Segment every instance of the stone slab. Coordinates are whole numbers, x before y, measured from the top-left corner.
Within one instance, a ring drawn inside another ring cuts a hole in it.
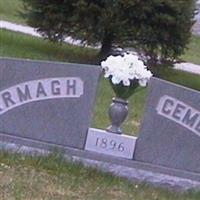
[[[164,168],[160,166],[146,164],[142,162],[138,162],[131,160],[114,157],[103,154],[101,155],[97,153],[83,150],[66,147],[64,147],[63,151],[63,155],[68,161],[82,163],[84,166],[97,168],[104,172],[109,172],[116,176],[122,177],[127,179],[130,181],[134,181],[145,182],[157,186],[167,188],[174,190],[182,191],[186,191],[190,189],[194,189],[199,190],[200,188],[200,178],[198,174],[192,174],[177,170]],[[2,142],[0,140],[0,150],[8,151],[14,153],[19,153],[28,155],[39,156],[44,156],[48,155],[51,151],[38,148],[33,148],[23,145],[16,144],[12,143]],[[192,177],[192,175],[194,179],[190,179],[187,177]],[[168,172],[167,174],[164,172]]]
[[[152,78],[149,85],[147,103],[141,128],[137,142],[134,159],[138,161],[159,165],[170,168],[177,169],[200,174],[200,92],[177,85],[160,79]]]
[[[47,143],[83,149],[84,147],[88,129],[92,115],[92,110],[95,98],[98,81],[101,69],[97,66],[52,62],[15,59],[4,58],[0,58],[0,132],[5,135],[9,135]],[[6,138],[0,135],[0,140],[4,140]]]
[[[98,153],[75,148],[61,146],[61,145],[50,144],[50,143],[34,140],[29,139],[6,134],[0,133],[1,137],[2,137],[4,142],[0,142],[3,144],[2,149],[9,149],[10,145],[15,151],[23,152],[21,150],[25,149],[25,153],[27,150],[32,149],[32,146],[37,149],[42,149],[42,151],[50,151],[50,152],[54,151],[58,152],[59,151],[71,157],[75,156],[83,158],[102,162],[106,162],[122,166],[124,166],[132,168],[137,168],[137,169],[150,171],[154,173],[166,174],[170,176],[174,176],[186,179],[188,179],[200,182],[200,174],[181,170],[174,169],[148,163],[136,161],[134,160],[126,159]]]
[[[138,138],[131,136],[123,135],[119,135],[107,132],[103,130],[96,129],[90,128],[88,132],[87,140],[86,141],[85,150],[92,151],[97,153],[109,155],[123,158],[132,159],[133,157],[135,147],[136,139]]]

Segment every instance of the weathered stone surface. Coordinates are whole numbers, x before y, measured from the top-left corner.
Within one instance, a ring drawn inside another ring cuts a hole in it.
[[[132,159],[134,153],[136,140],[137,138],[132,136],[122,135],[112,133],[102,130],[90,128],[88,132],[85,149],[89,151],[91,151],[104,154],[123,158]]]
[[[200,173],[200,92],[158,79],[153,78],[150,83],[147,104],[138,140],[137,141],[134,160],[140,161],[154,164],[176,169],[184,170],[190,172]]]
[[[102,154],[102,155],[88,151],[85,151],[77,149],[70,149],[66,147],[66,154],[63,154],[63,157],[69,161],[74,162],[82,163],[85,167],[94,167],[104,172],[109,172],[116,176],[122,177],[127,179],[130,181],[136,181],[149,183],[157,186],[179,191],[188,191],[186,190],[191,189],[200,190],[200,177],[196,174],[187,174],[182,171],[172,170],[174,169],[163,168],[159,166],[149,165],[142,162],[137,162],[132,160],[120,159],[113,157],[107,156]],[[14,152],[36,156],[40,155],[47,156],[50,152],[43,149],[35,148],[31,148],[26,146],[18,145],[12,143],[0,142],[0,148],[10,152]],[[193,175],[193,180],[187,177],[192,177]],[[168,174],[164,173],[168,171]]]
[[[14,59],[10,59],[0,58],[0,134],[1,132],[0,140],[5,139],[2,135],[7,135],[15,137],[27,138],[27,139],[65,146],[83,149],[91,119],[92,111],[100,70],[97,66],[61,63],[40,61],[33,61]]]
[[[110,153],[100,149],[92,144],[103,147],[99,142],[107,132],[95,129],[89,129],[88,142],[86,139],[92,113],[92,106],[94,102],[97,81],[101,70],[95,66],[91,66],[61,63],[32,61],[9,59],[0,59],[0,149],[23,153],[37,154],[37,153],[45,155],[55,148],[60,149],[65,157],[72,161],[82,162],[84,165],[96,167],[104,171],[133,180],[145,181],[156,185],[178,189],[200,188],[200,134],[199,130],[200,126],[200,92],[192,90],[170,83],[153,78],[150,84],[148,101],[141,132],[137,141],[136,150],[132,160],[132,150],[134,150],[135,141],[131,141],[132,144],[126,144],[119,138],[124,136],[113,135],[106,138]],[[121,150],[128,147],[128,151],[125,154],[115,153],[116,150]],[[85,143],[88,148],[84,149]],[[113,142],[112,139],[118,140]]]

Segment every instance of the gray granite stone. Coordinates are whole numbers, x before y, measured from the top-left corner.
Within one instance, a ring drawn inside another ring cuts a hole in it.
[[[134,181],[137,180],[155,184],[161,186],[185,190],[192,188],[200,189],[200,154],[199,128],[200,116],[199,111],[200,105],[199,92],[182,87],[153,78],[150,84],[148,101],[144,121],[136,147],[133,159],[128,159],[121,156],[117,156],[112,153],[105,153],[101,151],[93,151],[84,148],[87,136],[91,139],[90,144],[96,141],[102,130],[93,129],[90,129],[89,133],[94,130],[95,135],[87,135],[90,122],[98,79],[101,71],[97,66],[91,66],[74,64],[7,59],[0,59],[0,150],[8,150],[13,152],[44,155],[47,155],[50,151],[57,150],[61,151],[68,160],[82,163],[86,166],[96,167],[103,171],[110,172],[117,176],[124,177]]]
[[[137,138],[132,136],[115,134],[107,131],[91,128],[88,131],[87,139],[86,141],[85,150],[91,151],[103,154],[119,157],[123,158],[132,159],[133,157],[135,146],[136,140]]]
[[[82,150],[70,148],[70,149],[66,147],[65,150],[67,151],[63,151],[63,157],[68,161],[78,163],[82,163],[86,167],[93,167],[98,169],[104,172],[109,172],[114,175],[120,177],[128,179],[128,180],[136,183],[139,182],[143,182],[154,185],[159,187],[168,188],[173,190],[182,191],[186,191],[191,189],[200,190],[200,180],[193,180],[186,177],[182,177],[176,176],[180,171],[173,171],[173,169],[163,169],[162,167],[150,165],[146,165],[142,162],[137,162],[129,160],[119,159],[112,157],[104,155],[97,154],[92,152],[86,152]],[[15,153],[20,153],[23,155],[44,156],[49,155],[50,151],[38,148],[34,148],[22,145],[12,144],[14,143],[0,142],[0,150],[8,151]],[[172,173],[166,174],[162,172],[167,171]],[[183,172],[180,173],[185,174]]]
[[[190,89],[165,81],[154,78],[150,82],[147,103],[143,121],[137,142],[134,158],[137,161],[163,166],[169,168],[177,169],[200,174],[200,92]]]
[[[91,160],[113,164],[119,165],[119,166],[148,171],[154,174],[155,173],[163,174],[190,180],[200,182],[200,174],[171,168],[165,167],[158,165],[126,159],[118,157],[114,157],[112,156],[85,150],[57,145],[39,141],[31,140],[26,138],[18,137],[11,135],[7,135],[0,133],[1,137],[2,137],[4,142],[0,142],[0,143],[4,145],[0,145],[1,149],[7,150],[12,150],[19,152],[25,152],[32,153],[33,148],[29,148],[32,146],[36,149],[42,149],[42,152],[55,151],[60,151],[65,155],[69,157],[78,157]],[[28,151],[31,150],[30,152]]]
[[[61,146],[67,146],[82,149],[84,148],[88,128],[90,124],[98,80],[101,71],[99,67],[95,66],[63,63],[14,59],[0,58],[0,65],[0,140],[5,141],[7,136],[13,136],[13,142],[15,141],[15,137],[20,138],[31,139],[29,140],[44,142]],[[30,146],[34,144],[30,142]]]

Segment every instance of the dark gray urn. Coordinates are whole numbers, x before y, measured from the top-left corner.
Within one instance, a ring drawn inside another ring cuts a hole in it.
[[[111,132],[117,134],[122,134],[122,131],[120,127],[122,123],[123,123],[126,118],[128,114],[128,101],[126,101],[120,98],[114,98],[113,97],[112,102],[109,108],[109,112],[108,112],[111,123],[111,124],[107,129],[108,132]]]

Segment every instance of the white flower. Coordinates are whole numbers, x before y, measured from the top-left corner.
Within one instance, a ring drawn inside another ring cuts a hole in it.
[[[105,73],[105,78],[110,78],[113,84],[118,84],[122,82],[124,86],[130,86],[132,80],[137,80],[140,85],[140,86],[145,87],[152,74],[147,68],[141,60],[140,61],[137,55],[129,54],[125,54],[122,56],[109,56],[106,60],[101,63],[101,65]]]
[[[139,82],[140,86],[145,87],[147,84],[147,79],[140,79]]]

